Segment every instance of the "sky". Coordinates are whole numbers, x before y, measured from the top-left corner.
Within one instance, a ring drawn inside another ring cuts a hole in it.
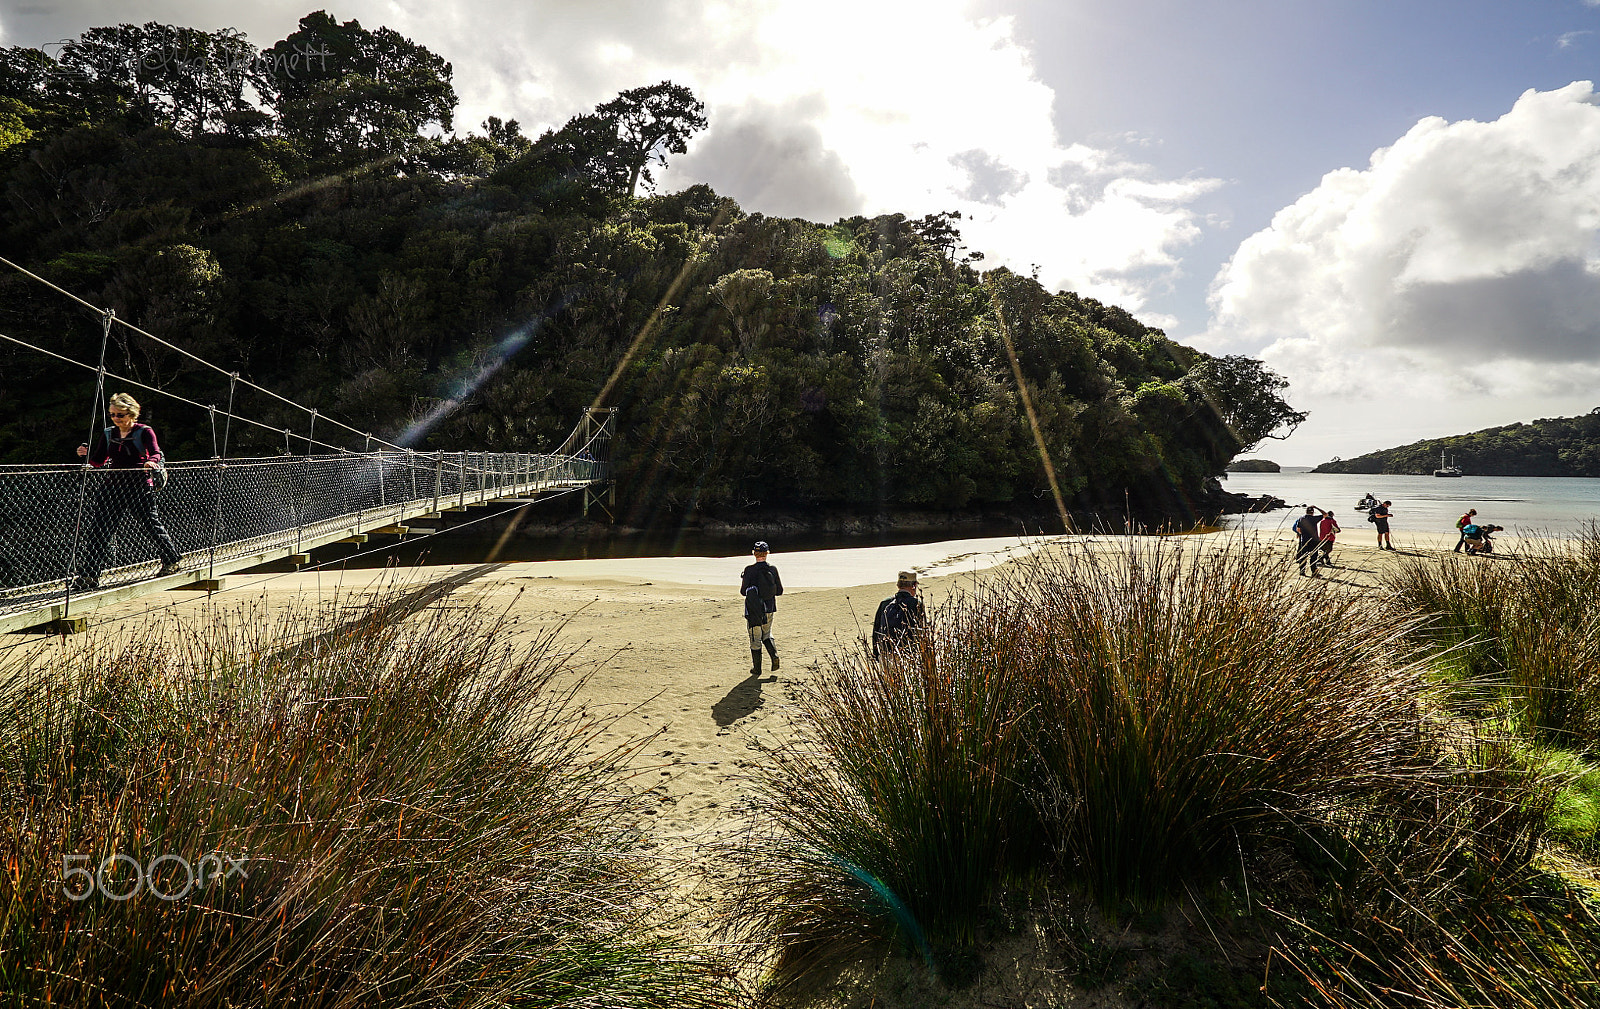
[[[1515,421],[1584,413],[1600,404],[1600,103],[1600,0],[995,0],[352,0],[327,7],[336,17],[392,27],[452,61],[459,99],[456,130],[473,130],[488,115],[517,119],[531,136],[632,88],[671,78],[704,99],[711,124],[660,177],[661,192],[705,181],[749,211],[829,222],[851,214],[960,212],[967,247],[1046,284],[1121,305],[1174,338],[1209,352],[1255,355],[1291,382],[1285,396],[1311,418],[1287,440],[1265,442],[1254,454],[1295,466]],[[313,4],[257,0],[248,5],[189,0],[0,0],[0,45],[46,45],[93,26],[129,21],[240,28],[262,47],[287,35]]]

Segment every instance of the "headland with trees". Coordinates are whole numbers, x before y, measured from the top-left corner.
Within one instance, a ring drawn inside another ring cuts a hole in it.
[[[1438,468],[1441,453],[1467,474],[1481,476],[1534,476],[1585,477],[1600,476],[1600,406],[1581,416],[1542,419],[1479,430],[1467,434],[1425,440],[1348,459],[1335,459],[1316,467],[1312,472],[1366,474],[1426,475]]]
[[[957,215],[853,217],[826,224],[750,213],[703,185],[656,195],[652,175],[707,124],[701,102],[669,81],[634,88],[534,138],[498,118],[456,135],[451,65],[399,33],[314,12],[284,39],[258,53],[235,31],[208,32],[156,23],[91,29],[53,55],[20,47],[0,50],[0,254],[178,344],[355,426],[414,446],[533,451],[554,444],[589,405],[618,407],[617,471],[625,520],[639,527],[708,515],[817,510],[1055,513],[1050,470],[1069,511],[1186,523],[1223,507],[1217,478],[1234,455],[1304,418],[1282,399],[1283,380],[1246,356],[1213,357],[1173,341],[1124,310],[1003,269],[981,271],[981,256],[964,250]],[[93,380],[69,366],[9,345],[2,350],[4,459],[31,462],[70,458]],[[0,281],[0,330],[84,361],[98,353],[99,320],[61,296],[9,271]],[[158,347],[112,346],[116,370],[202,404],[219,400],[213,377]],[[212,453],[206,413],[159,400],[149,408],[176,456]],[[234,452],[275,455],[287,447],[269,432],[235,431]],[[271,425],[279,421],[271,401],[246,406]],[[1031,393],[1032,424],[1018,389]]]

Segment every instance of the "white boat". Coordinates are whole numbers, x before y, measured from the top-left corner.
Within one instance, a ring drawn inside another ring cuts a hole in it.
[[[1445,454],[1444,450],[1441,450],[1440,467],[1433,472],[1433,476],[1438,477],[1461,477],[1464,475],[1462,470],[1455,464],[1453,458],[1449,465],[1446,465]]]

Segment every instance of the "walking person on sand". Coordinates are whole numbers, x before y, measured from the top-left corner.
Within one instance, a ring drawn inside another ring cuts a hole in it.
[[[1394,550],[1390,533],[1390,526],[1389,521],[1392,516],[1391,507],[1392,502],[1385,500],[1370,512],[1369,518],[1376,526],[1379,549]]]
[[[897,593],[881,602],[875,614],[872,630],[872,650],[875,658],[896,647],[926,624],[926,612],[922,602],[918,597],[918,577],[915,571],[900,571],[897,576]]]
[[[1303,516],[1297,519],[1291,528],[1297,537],[1296,562],[1301,574],[1313,577],[1320,577],[1317,571],[1321,533],[1319,516],[1324,513],[1317,506],[1307,505]]]
[[[754,562],[743,570],[740,593],[746,597],[748,622],[750,590],[755,589],[765,612],[765,619],[759,626],[750,625],[750,646],[752,661],[751,675],[759,675],[761,671],[761,653],[763,645],[771,656],[773,672],[779,670],[779,658],[770,632],[776,607],[776,597],[783,594],[783,587],[777,568],[768,563],[769,546],[766,541],[757,541],[753,548]]]
[[[1330,510],[1323,513],[1318,527],[1322,565],[1328,567],[1338,566],[1331,561],[1331,556],[1335,543],[1336,534],[1342,531],[1334,516],[1334,512]]]
[[[1475,525],[1475,517],[1478,511],[1474,508],[1470,508],[1458,520],[1456,524],[1459,535],[1458,542],[1453,549],[1453,552],[1461,552],[1465,547],[1468,536],[1465,530],[1470,525]]]
[[[757,676],[761,673],[761,644],[766,634],[770,632],[771,615],[766,609],[758,588],[753,585],[745,590],[744,603],[744,611],[750,642],[750,648],[752,656],[752,667],[750,675]],[[774,652],[774,668],[776,668],[776,656]]]

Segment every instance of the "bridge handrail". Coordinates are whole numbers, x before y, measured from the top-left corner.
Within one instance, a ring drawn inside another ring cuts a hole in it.
[[[169,471],[206,468],[218,465],[230,466],[315,464],[319,460],[376,459],[386,461],[415,461],[420,464],[438,459],[467,459],[470,472],[495,472],[503,470],[487,464],[489,460],[512,459],[559,459],[568,457],[553,453],[414,452],[392,451],[375,451],[368,453],[352,452],[297,454],[266,456],[243,456],[224,459],[220,457],[197,459],[168,460],[164,464]],[[0,463],[0,476],[57,472],[76,473],[95,469],[81,462],[60,463]]]

